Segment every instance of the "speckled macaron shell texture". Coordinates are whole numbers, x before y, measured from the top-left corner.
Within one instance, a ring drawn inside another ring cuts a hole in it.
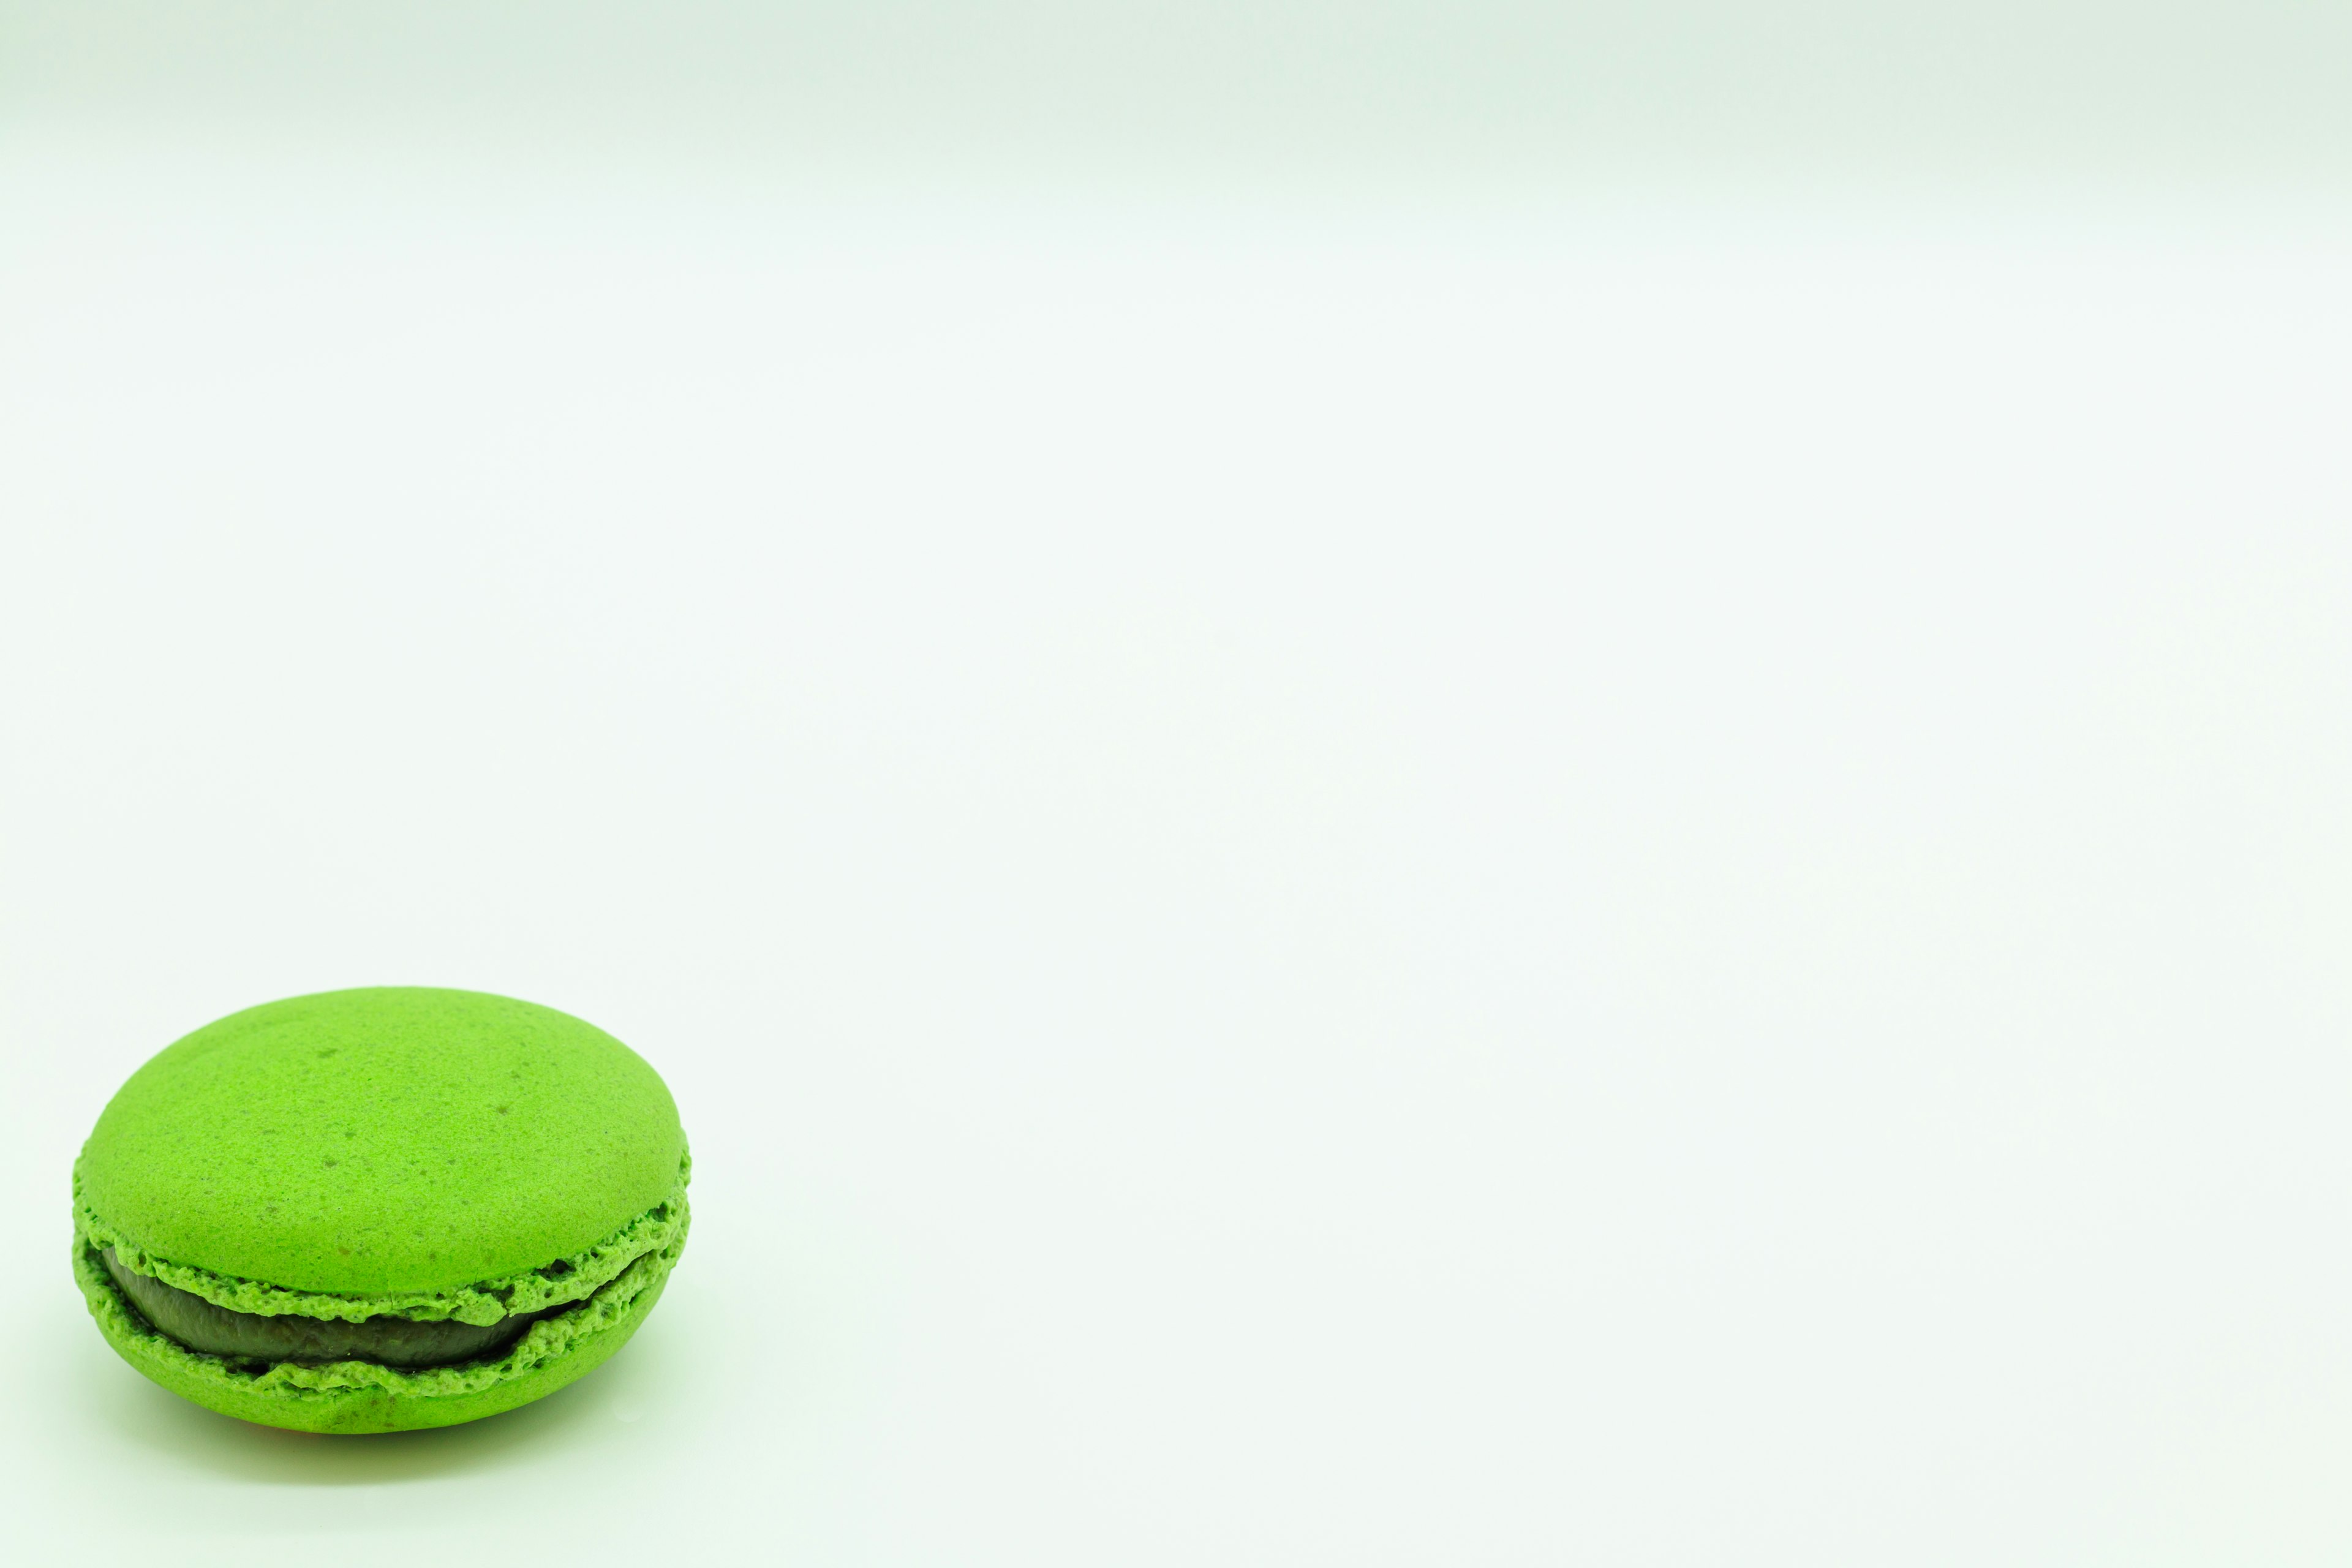
[[[585,1022],[549,1008],[487,994],[425,988],[369,988],[289,998],[229,1016],[178,1041],[140,1068],[105,1108],[76,1168],[77,1203],[100,1225],[150,1258],[294,1291],[355,1296],[442,1292],[530,1271],[586,1251],[664,1204],[677,1190],[687,1148],[675,1105],[660,1077],[628,1047]]]

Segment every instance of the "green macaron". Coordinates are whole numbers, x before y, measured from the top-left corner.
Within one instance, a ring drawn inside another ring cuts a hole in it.
[[[286,999],[229,1016],[184,1037],[145,1063],[108,1103],[74,1167],[74,1273],[101,1331],[124,1360],[159,1384],[215,1411],[265,1425],[318,1432],[370,1433],[451,1425],[509,1410],[561,1388],[611,1357],[650,1313],[687,1239],[688,1154],[674,1100],[654,1068],[612,1036],[556,1010],[483,993],[405,987],[351,990]]]

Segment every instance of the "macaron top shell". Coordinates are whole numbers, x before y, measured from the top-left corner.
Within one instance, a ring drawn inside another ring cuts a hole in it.
[[[106,1106],[76,1168],[77,1205],[107,1237],[156,1261],[289,1290],[350,1296],[446,1292],[562,1265],[629,1230],[674,1224],[687,1148],[675,1104],[657,1074],[628,1047],[584,1021],[543,1006],[476,992],[397,987],[341,991],[278,1001],[227,1016],[176,1042],[143,1066]]]

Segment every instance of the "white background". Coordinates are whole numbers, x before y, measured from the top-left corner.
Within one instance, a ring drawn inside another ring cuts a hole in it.
[[[372,163],[278,146],[203,153],[62,132],[10,142],[0,244],[0,1520],[22,1561],[765,1560],[811,1563],[2331,1563],[2352,1552],[2352,615],[2346,247],[2326,224],[2226,215],[1787,209],[1711,200],[1326,206],[1266,202],[491,176],[460,158]],[[694,1238],[660,1310],[620,1360],[541,1405],[461,1430],[363,1440],[273,1434],[183,1405],[114,1360],[68,1277],[68,1166],[111,1089],[153,1050],[222,1013],[289,993],[386,982],[482,987],[572,1010],[635,1044],[674,1087],[697,1152]]]

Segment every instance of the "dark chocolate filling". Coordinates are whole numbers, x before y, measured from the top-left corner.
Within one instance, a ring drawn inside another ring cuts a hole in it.
[[[534,1321],[568,1310],[574,1302],[532,1313],[512,1314],[488,1325],[378,1316],[357,1321],[235,1311],[121,1265],[110,1247],[100,1253],[109,1275],[152,1326],[189,1349],[225,1357],[268,1362],[323,1363],[359,1359],[401,1368],[432,1367],[482,1359],[510,1345]]]

